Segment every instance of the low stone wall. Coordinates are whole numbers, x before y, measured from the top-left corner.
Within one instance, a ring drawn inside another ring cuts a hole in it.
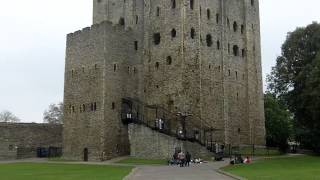
[[[37,157],[37,148],[40,147],[46,148],[53,147],[62,147],[62,125],[37,124],[33,123],[0,123],[0,160],[4,160],[17,159]]]
[[[188,152],[192,154],[192,158],[205,158],[212,157],[213,153],[209,152],[206,148],[196,143],[185,141],[178,140],[177,138],[166,135],[153,130],[147,127],[140,125],[134,124],[130,124],[128,129],[129,133],[130,149],[132,157],[154,159],[171,159],[174,153],[176,148],[181,148],[183,152]]]

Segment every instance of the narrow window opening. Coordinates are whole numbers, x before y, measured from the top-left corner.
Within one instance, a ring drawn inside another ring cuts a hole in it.
[[[93,111],[94,111],[94,104],[92,102],[90,105],[90,110]]]
[[[112,102],[112,110],[116,109],[115,108],[115,104],[116,103]]]
[[[207,19],[210,20],[211,18],[211,14],[210,9],[207,9]]]
[[[176,37],[176,33],[177,34],[175,29],[172,29],[171,33],[171,37],[174,38]]]
[[[191,38],[194,39],[195,37],[195,29],[193,28],[191,28]]]
[[[176,7],[176,0],[172,0],[172,9],[175,9]]]
[[[193,10],[194,8],[194,0],[190,0],[190,9]]]
[[[233,24],[233,28],[234,32],[237,32],[238,28],[237,22],[234,22]]]
[[[228,71],[228,75],[231,76],[231,70],[229,69]]]
[[[94,102],[93,109],[95,111],[97,111],[97,104],[98,103]]]
[[[82,112],[86,112],[86,105],[84,103],[82,106]]]
[[[246,55],[245,49],[242,49],[242,57],[244,58]]]
[[[209,33],[206,37],[206,42],[208,47],[211,47],[213,42],[212,41],[212,37]]]
[[[98,68],[98,65],[96,63],[94,66],[95,70],[99,69]]]
[[[220,41],[218,39],[217,44],[217,50],[220,50]]]
[[[125,25],[125,20],[122,16],[119,20],[119,24],[121,25]]]
[[[171,65],[172,64],[172,60],[171,56],[168,56],[166,60],[167,61],[167,65]]]
[[[236,80],[238,80],[238,72],[236,70],[235,74],[236,76]]]
[[[137,52],[138,48],[138,41],[134,41],[134,48]]]
[[[236,45],[234,45],[233,48],[233,52],[234,56],[239,56],[239,47]]]
[[[251,5],[254,6],[254,2],[255,4],[254,0],[251,0]]]
[[[155,67],[158,71],[160,65],[158,61],[157,63],[156,61]]]
[[[244,25],[241,25],[241,34],[244,34]]]
[[[161,40],[161,37],[160,33],[155,33],[153,36],[154,40],[154,44],[157,45],[159,45]]]
[[[157,7],[156,17],[157,15],[159,18],[160,14],[160,7]]]
[[[117,64],[114,64],[113,70],[114,70],[115,73],[117,69]]]
[[[219,24],[220,18],[220,16],[217,12],[216,17],[216,23]]]
[[[230,21],[228,17],[227,19],[227,26],[229,30],[230,28]]]
[[[228,54],[230,54],[230,44],[228,42]]]
[[[136,19],[135,23],[138,24],[139,17],[136,15],[135,21]]]

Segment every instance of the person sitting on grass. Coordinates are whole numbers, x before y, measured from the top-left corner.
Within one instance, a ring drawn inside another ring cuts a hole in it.
[[[245,164],[247,164],[251,163],[251,161],[250,157],[247,156],[244,161]]]

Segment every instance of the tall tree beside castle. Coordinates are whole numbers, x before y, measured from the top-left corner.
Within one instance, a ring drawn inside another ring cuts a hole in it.
[[[282,54],[277,59],[277,63],[268,79],[269,83],[269,90],[277,96],[283,101],[286,102],[289,108],[294,114],[294,118],[295,132],[297,140],[301,142],[304,147],[311,148],[320,153],[320,130],[319,132],[320,125],[320,24],[316,23],[312,23],[306,27],[297,28],[296,30],[288,34],[287,38],[282,47]]]
[[[50,104],[48,109],[44,112],[43,117],[43,121],[44,123],[55,124],[62,124],[63,122],[63,103],[59,103],[57,104]]]

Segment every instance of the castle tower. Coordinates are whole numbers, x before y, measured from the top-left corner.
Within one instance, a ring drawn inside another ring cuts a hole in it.
[[[96,160],[107,159],[129,153],[129,140],[127,126],[121,123],[122,99],[127,98],[136,99],[146,105],[161,107],[175,116],[178,112],[193,114],[186,120],[186,129],[200,131],[200,140],[205,143],[209,139],[221,144],[244,145],[248,144],[265,145],[265,132],[261,64],[259,5],[259,0],[101,0],[93,0],[93,26],[68,35],[67,44],[64,104],[65,102],[64,151],[65,157],[72,159],[82,159],[83,153],[89,151],[89,159]],[[181,127],[180,120],[176,118],[175,128]]]

